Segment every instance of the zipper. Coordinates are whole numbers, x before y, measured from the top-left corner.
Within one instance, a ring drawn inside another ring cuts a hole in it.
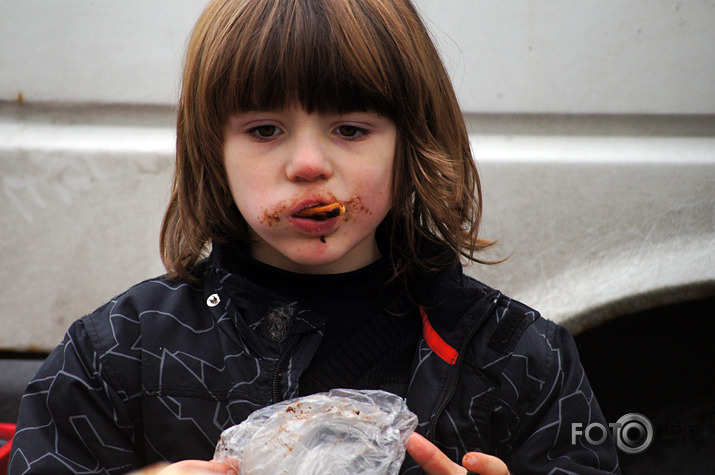
[[[280,385],[283,369],[297,343],[300,338],[301,334],[296,334],[291,336],[284,351],[280,356],[273,373],[272,380],[272,405],[282,400],[280,392]]]
[[[456,393],[458,381],[462,371],[464,359],[467,349],[472,339],[485,322],[487,318],[494,310],[496,306],[500,292],[497,291],[490,306],[480,319],[472,328],[461,348],[450,383],[449,391],[438,408],[430,424],[429,429],[426,434],[426,438],[431,442],[435,443],[435,435],[437,422],[445,410],[447,406]]]

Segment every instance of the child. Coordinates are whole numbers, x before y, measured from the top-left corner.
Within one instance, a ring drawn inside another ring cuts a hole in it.
[[[611,438],[597,446],[571,434],[571,423],[605,423],[585,377],[570,334],[527,307],[462,274],[460,256],[479,262],[476,254],[491,243],[477,238],[481,193],[465,127],[451,84],[426,30],[409,0],[214,0],[199,18],[189,43],[177,120],[177,160],[172,194],[162,228],[161,253],[169,274],[139,284],[75,323],[30,384],[23,398],[9,473],[124,473],[163,461],[177,462],[165,474],[193,468],[228,473],[228,467],[210,461],[220,433],[257,409],[281,400],[340,387],[387,390],[403,396],[420,421],[401,473],[462,474],[468,469],[483,473],[609,473],[619,470]]]

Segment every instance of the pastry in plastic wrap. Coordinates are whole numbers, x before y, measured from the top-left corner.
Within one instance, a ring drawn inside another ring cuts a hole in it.
[[[285,401],[256,411],[243,422],[224,431],[217,445],[214,460],[239,467],[242,475],[296,474],[305,475],[396,475],[404,459],[407,441],[417,425],[417,417],[409,411],[403,399],[385,391],[336,389],[331,391]]]

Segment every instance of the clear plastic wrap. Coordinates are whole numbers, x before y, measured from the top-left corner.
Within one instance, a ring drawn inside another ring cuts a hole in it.
[[[405,446],[417,423],[417,417],[409,411],[403,399],[385,391],[336,389],[331,391],[285,401],[256,411],[243,422],[224,431],[217,445],[214,460],[233,465],[238,460],[241,475],[273,475],[277,474],[308,475],[396,475],[405,457]]]

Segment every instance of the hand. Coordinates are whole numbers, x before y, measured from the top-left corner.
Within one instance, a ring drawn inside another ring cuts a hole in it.
[[[429,475],[463,475],[472,472],[482,475],[509,475],[508,469],[505,463],[497,457],[477,452],[470,452],[465,455],[462,461],[463,467],[453,462],[433,444],[419,434],[414,433],[408,441],[407,450],[410,455],[422,468]]]
[[[237,470],[227,465],[217,462],[212,461],[190,460],[185,460],[170,465],[166,463],[156,464],[134,472],[128,475],[207,475],[214,474],[237,475]]]
[[[237,475],[237,470],[225,464],[213,461],[191,460],[184,460],[170,465],[157,473],[157,475],[207,475],[212,474]]]

